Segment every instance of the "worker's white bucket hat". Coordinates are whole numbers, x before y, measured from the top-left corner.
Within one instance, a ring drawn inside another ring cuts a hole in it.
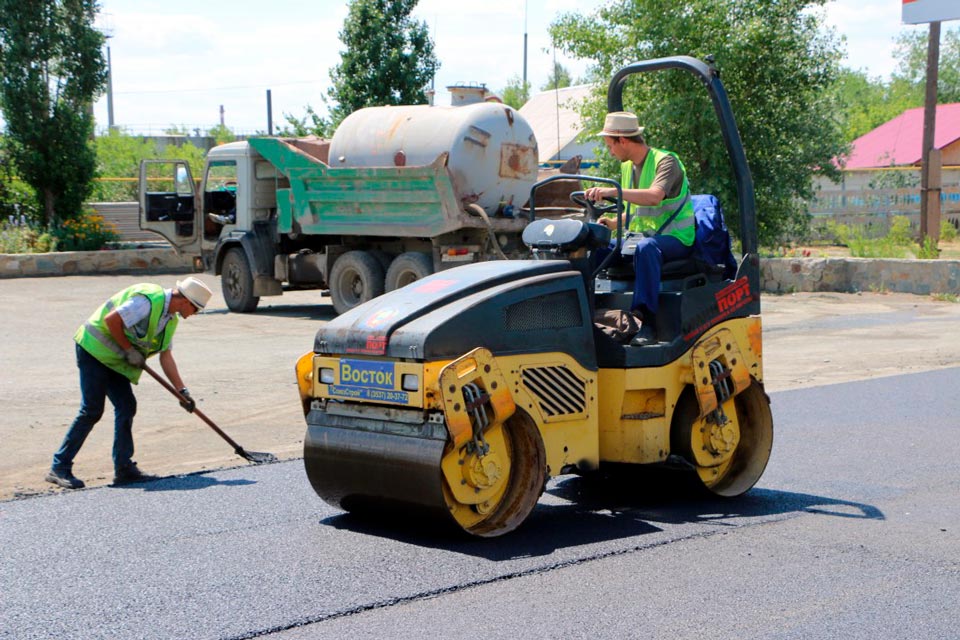
[[[176,282],[177,291],[195,306],[198,310],[202,310],[206,305],[212,295],[212,291],[203,282],[192,276]]]
[[[605,119],[603,130],[597,135],[601,136],[624,137],[632,137],[643,133],[644,128],[639,126],[637,116],[629,112],[614,112],[608,114]]]

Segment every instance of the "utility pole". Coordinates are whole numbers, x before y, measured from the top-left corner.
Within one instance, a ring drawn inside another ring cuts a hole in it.
[[[527,47],[528,43],[527,20],[528,0],[525,0],[524,19],[524,32],[523,55],[523,81],[522,90],[525,95],[527,91]]]
[[[922,143],[921,191],[920,237],[921,247],[925,246],[927,239],[936,247],[939,239],[941,216],[941,157],[940,150],[934,148],[936,123],[937,90],[939,61],[940,21],[931,21],[929,27],[923,132]]]
[[[106,48],[107,58],[107,98],[108,120],[108,126],[109,130],[113,130],[115,126],[114,113],[113,93],[112,72],[111,50],[109,44]]]
[[[271,90],[267,88],[266,93],[267,109],[267,113],[268,135],[273,136],[272,106]]]
[[[917,24],[930,23],[928,43],[922,144],[920,230],[920,244],[922,249],[928,245],[928,238],[934,250],[939,240],[941,209],[940,199],[942,162],[940,150],[934,148],[935,143],[937,92],[939,61],[940,22],[960,19],[960,3],[955,0],[902,0],[902,21],[907,24]]]
[[[106,48],[107,92],[108,130],[113,130],[115,126],[114,113],[112,71],[111,49],[109,45],[109,40],[113,37],[114,33],[112,14],[108,13],[100,13],[97,17],[97,29],[103,35]],[[92,116],[93,104],[90,103],[89,108]]]

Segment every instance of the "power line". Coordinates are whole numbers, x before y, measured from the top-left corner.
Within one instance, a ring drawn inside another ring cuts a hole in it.
[[[164,89],[133,91],[119,91],[113,93],[116,95],[136,95],[159,94],[191,93],[202,92],[263,89],[281,86],[287,86],[311,84],[317,84],[321,81],[313,80],[308,80],[304,81],[296,81],[281,83],[275,83],[252,85],[221,87],[191,88],[189,89]]]

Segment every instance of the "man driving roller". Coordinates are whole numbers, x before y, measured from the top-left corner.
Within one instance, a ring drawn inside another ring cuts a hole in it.
[[[645,140],[636,115],[629,112],[615,112],[607,115],[601,135],[611,155],[621,162],[621,183],[625,210],[621,215],[622,224],[629,222],[628,231],[645,236],[637,241],[633,259],[635,275],[631,312],[642,319],[641,330],[630,344],[639,346],[656,342],[656,319],[661,271],[664,262],[687,258],[692,254],[695,235],[695,220],[685,168],[675,153],[650,147]],[[592,187],[585,192],[586,198],[594,202],[617,197],[617,190],[612,187]],[[613,229],[617,228],[617,218],[602,217],[598,222]]]

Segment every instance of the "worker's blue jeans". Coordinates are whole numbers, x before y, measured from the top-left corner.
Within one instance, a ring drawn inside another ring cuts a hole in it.
[[[130,464],[134,451],[132,432],[133,419],[136,413],[137,405],[130,381],[124,376],[101,363],[80,346],[76,344],[76,355],[80,381],[81,403],[79,413],[71,425],[58,451],[54,454],[52,469],[59,472],[72,471],[73,461],[91,430],[103,415],[106,397],[110,399],[115,411],[115,428],[113,450],[114,468],[118,469]]]
[[[667,235],[657,235],[640,239],[636,245],[636,250],[633,256],[634,276],[634,285],[631,311],[643,314],[657,314],[659,306],[659,294],[662,264],[666,262],[688,258],[693,252],[693,246],[687,246],[675,237]],[[597,264],[604,259],[609,250],[597,251]]]

